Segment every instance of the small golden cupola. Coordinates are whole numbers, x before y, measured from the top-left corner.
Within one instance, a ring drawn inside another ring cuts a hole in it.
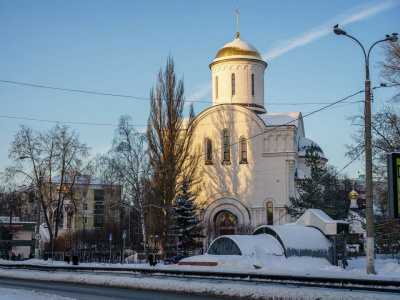
[[[358,198],[358,194],[356,190],[355,192],[355,183],[353,180],[352,185],[352,190],[349,194],[350,199],[353,200],[357,200]]]
[[[349,197],[351,201],[350,209],[353,210],[357,210],[358,208],[357,202],[358,198],[358,194],[356,190],[355,192],[355,184],[353,180],[353,182],[352,190],[349,194]]]

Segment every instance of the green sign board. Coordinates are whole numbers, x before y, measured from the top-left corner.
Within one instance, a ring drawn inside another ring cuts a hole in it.
[[[389,202],[389,209],[391,218],[400,218],[400,153],[389,153],[388,156],[388,180]]]
[[[396,158],[396,169],[397,177],[396,175],[397,187],[397,217],[399,217],[400,215],[400,158]]]

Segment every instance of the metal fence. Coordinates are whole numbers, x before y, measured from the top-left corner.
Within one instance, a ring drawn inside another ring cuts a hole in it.
[[[79,262],[88,263],[93,263],[91,262],[100,263],[110,263],[110,251],[73,251],[69,252],[65,251],[66,252],[54,252],[54,261],[65,261],[66,257],[70,257],[71,263],[73,256],[77,255]],[[125,255],[123,263],[136,264],[147,263],[147,255],[143,253],[137,253],[130,255]],[[112,250],[111,253],[111,264],[121,263],[121,250]],[[45,260],[52,260],[52,252],[42,252],[40,257]],[[159,263],[163,261],[165,255],[157,254],[156,257]]]

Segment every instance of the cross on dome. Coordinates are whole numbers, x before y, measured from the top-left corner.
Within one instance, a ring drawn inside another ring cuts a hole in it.
[[[240,35],[239,30],[239,24],[238,17],[239,19],[238,5],[236,8],[237,25],[236,38],[239,38]]]

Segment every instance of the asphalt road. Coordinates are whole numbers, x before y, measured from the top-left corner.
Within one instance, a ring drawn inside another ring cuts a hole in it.
[[[126,300],[130,299],[137,300],[165,300],[169,299],[180,300],[216,300],[222,298],[213,298],[209,296],[199,296],[179,294],[175,293],[157,292],[118,288],[101,287],[95,286],[60,283],[52,283],[37,281],[28,281],[28,280],[1,278],[0,281],[0,287],[30,290],[34,290],[38,292],[42,292],[59,295],[61,296],[75,298],[79,300],[99,300],[122,299]]]

